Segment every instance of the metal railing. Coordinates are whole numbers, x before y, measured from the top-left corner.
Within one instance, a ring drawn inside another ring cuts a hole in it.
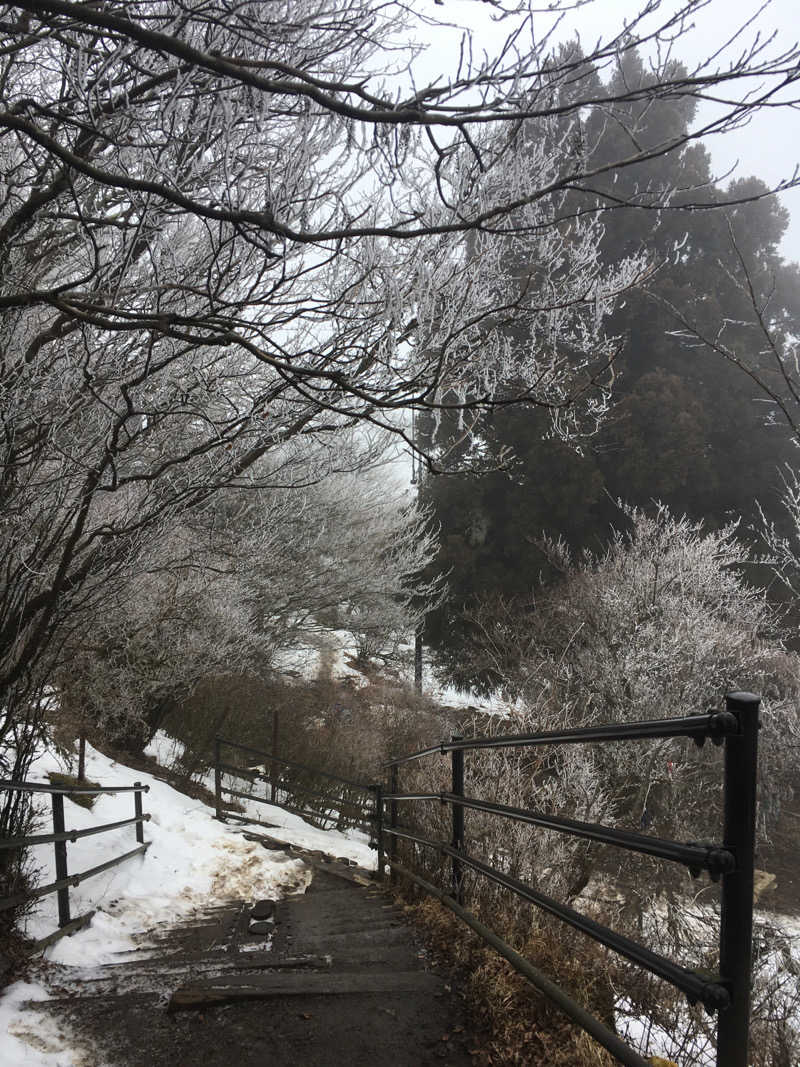
[[[506,958],[525,977],[627,1067],[646,1067],[647,1061],[490,930],[464,909],[464,872],[466,868],[515,894],[518,898],[545,911],[682,991],[691,1003],[701,1002],[709,1012],[717,1012],[717,1067],[747,1067],[752,959],[753,894],[759,697],[749,693],[729,693],[724,710],[680,718],[580,728],[545,733],[464,739],[459,737],[388,762],[392,779],[388,791],[376,791],[378,870],[382,872],[386,861],[385,838],[390,837],[388,861],[391,869],[433,894]],[[713,844],[682,843],[465,796],[463,759],[469,750],[690,737],[700,746],[707,740],[724,747],[723,840]],[[682,966],[467,853],[464,810],[475,810],[681,864],[696,876],[704,870],[721,883],[719,975],[711,976]],[[433,841],[398,824],[398,804],[436,800],[451,808],[451,841]],[[444,792],[400,792],[399,767],[410,762],[445,753],[451,756],[452,789]],[[397,860],[397,842],[404,839],[449,858],[449,892],[420,877]],[[383,805],[389,804],[388,824]]]
[[[32,845],[52,843],[54,845],[56,881],[0,900],[0,912],[17,907],[29,901],[54,893],[58,894],[59,929],[36,944],[40,948],[65,934],[72,934],[92,918],[91,912],[72,920],[70,912],[69,889],[147,850],[150,842],[144,842],[143,823],[152,817],[142,811],[142,793],[149,791],[150,787],[137,782],[130,786],[76,786],[0,779],[0,790],[51,794],[53,833],[0,838],[0,850],[23,849]],[[64,796],[113,794],[132,791],[134,795],[134,817],[79,830],[65,828]],[[67,843],[134,824],[137,847],[90,869],[74,874],[68,872]]]
[[[321,828],[348,829],[355,826],[373,834],[380,802],[380,787],[368,785],[242,744],[217,737],[215,741],[214,765],[216,817],[222,821],[227,817],[240,818],[235,811],[224,809],[223,794],[238,800],[253,801],[259,804],[276,806],[310,820]],[[259,759],[262,769],[235,764],[222,758],[223,746]],[[225,784],[225,775],[236,784],[247,782],[251,784],[264,783],[266,787],[261,795]]]

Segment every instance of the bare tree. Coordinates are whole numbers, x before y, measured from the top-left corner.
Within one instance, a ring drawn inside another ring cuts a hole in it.
[[[561,581],[530,594],[527,605],[497,599],[477,604],[469,615],[482,665],[516,703],[520,724],[535,730],[663,717],[667,708],[675,714],[716,705],[725,691],[747,687],[764,694],[765,725],[762,756],[766,770],[761,776],[762,828],[777,819],[781,796],[789,792],[797,764],[796,657],[784,650],[777,618],[763,590],[749,587],[741,574],[749,552],[737,539],[735,527],[707,533],[700,523],[673,516],[662,506],[652,515],[626,506],[622,515],[630,530],[616,533],[605,552],[573,560],[562,543],[543,544],[561,573]],[[693,745],[667,739],[653,745],[645,761],[636,745],[553,755],[554,764],[563,759],[588,764],[580,773],[573,767],[551,782],[571,802],[567,781],[593,778],[594,788],[573,802],[597,804],[602,797],[605,819],[653,827],[667,837],[698,831],[712,801],[703,777],[708,760],[696,760]]]
[[[399,500],[376,473],[326,475],[326,460],[307,446],[303,458],[294,453],[290,467],[292,485],[261,489],[257,495],[244,496],[225,489],[155,539],[152,549],[138,558],[135,567],[115,581],[95,610],[92,627],[72,627],[65,641],[61,663],[52,676],[64,716],[70,723],[133,745],[148,739],[171,704],[187,697],[203,680],[216,675],[268,676],[278,653],[303,645],[337,619],[364,640],[378,641],[378,650],[416,627],[421,615],[441,594],[441,583],[422,576],[436,553],[436,537],[425,515],[415,502]],[[278,483],[280,473],[273,462],[272,477]],[[309,484],[297,485],[302,470]]]
[[[405,410],[460,408],[469,433],[469,411],[522,398],[550,409],[561,432],[605,407],[614,343],[603,328],[616,296],[647,273],[644,258],[602,265],[597,248],[601,213],[621,206],[605,178],[741,124],[761,107],[790,106],[797,92],[799,50],[744,27],[705,63],[688,71],[673,62],[672,51],[701,3],[691,0],[668,10],[656,0],[585,55],[575,44],[554,50],[537,11],[493,11],[512,28],[497,55],[477,55],[467,34],[453,71],[429,85],[415,75],[413,35],[435,25],[428,11],[361,0],[187,4],[171,0],[86,5],[65,0],[24,0],[0,7],[0,315],[2,582],[0,590],[0,728],[21,768],[28,757],[17,727],[33,716],[71,635],[93,618],[115,584],[126,581],[162,537],[223,487],[249,492],[263,485],[261,460],[301,437],[330,442],[355,425],[384,427],[403,437]],[[590,165],[581,132],[617,100],[646,101],[687,94],[715,105],[714,115],[657,144],[628,143],[613,160]],[[637,47],[655,58],[647,82],[608,91],[598,76]],[[674,191],[649,183],[625,201],[644,211],[669,209]],[[536,340],[520,352],[509,339],[514,322]],[[708,204],[683,194],[682,209]],[[520,249],[535,266],[519,271]]]
[[[763,590],[747,586],[740,565],[749,557],[734,528],[706,532],[700,523],[674,517],[663,507],[650,514],[626,507],[627,532],[617,531],[606,550],[573,558],[560,542],[546,545],[561,578],[515,602],[497,598],[476,602],[467,620],[475,629],[474,650],[508,697],[508,714],[466,724],[465,735],[507,735],[689,714],[720,706],[724,691],[749,686],[763,695],[759,763],[759,832],[773,828],[796,782],[800,742],[798,707],[798,655],[783,648],[775,614]],[[467,752],[466,796],[680,841],[715,839],[721,830],[719,795],[722,753],[710,746],[701,752],[692,741],[669,739],[649,743],[589,744]],[[703,957],[712,970],[718,965],[718,894],[707,878],[694,880],[674,866],[471,809],[468,815],[468,852],[479,859],[636,937],[694,968]],[[791,1022],[800,994],[796,971],[780,933],[766,921],[759,925],[754,1033],[766,1033],[757,1062],[776,1065],[790,1062],[799,1037]],[[684,1064],[706,1063],[714,1031],[702,1012],[687,1012],[684,999],[606,960],[616,1002],[623,1001],[618,1023],[650,1016],[665,1030],[665,1047]],[[535,952],[549,921],[483,878],[469,881],[468,904]],[[402,791],[426,793],[449,790],[445,760],[402,767]],[[448,840],[447,806],[414,804],[413,819],[428,840]],[[414,858],[435,867],[441,862],[433,850],[421,849]],[[583,950],[562,934],[565,957]],[[651,1037],[632,1030],[629,1039],[646,1047]]]

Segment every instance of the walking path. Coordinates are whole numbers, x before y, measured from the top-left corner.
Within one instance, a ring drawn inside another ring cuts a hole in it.
[[[422,1067],[441,1064],[459,1067],[472,1063],[468,1025],[460,998],[453,992],[446,976],[438,974],[390,896],[371,882],[367,873],[317,854],[306,853],[260,835],[263,845],[300,855],[314,873],[306,892],[273,902],[234,902],[143,936],[142,948],[121,956],[119,962],[90,970],[61,966],[53,976],[55,999],[35,1005],[64,1019],[98,1049],[98,1060],[119,1067],[358,1067]]]

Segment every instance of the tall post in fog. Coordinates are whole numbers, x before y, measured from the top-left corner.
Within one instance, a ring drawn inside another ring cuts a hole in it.
[[[414,684],[415,690],[418,694],[422,693],[423,640],[423,632],[424,624],[422,620],[418,623],[415,634],[414,649]],[[412,408],[412,432],[411,437],[412,441],[411,458],[411,484],[421,487],[422,475],[422,462],[415,449],[417,442],[417,432],[416,413]]]

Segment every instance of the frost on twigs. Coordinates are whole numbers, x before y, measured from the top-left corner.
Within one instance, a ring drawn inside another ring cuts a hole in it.
[[[70,633],[54,676],[61,698],[61,715],[77,716],[93,732],[135,745],[151,735],[166,712],[204,680],[213,677],[266,677],[279,653],[301,646],[326,626],[324,620],[342,618],[362,642],[383,652],[417,624],[427,607],[441,596],[441,583],[421,577],[435,553],[435,538],[426,515],[416,504],[394,500],[380,477],[330,472],[328,456],[309,446],[303,458],[298,447],[292,451],[291,468],[294,477],[303,469],[308,484],[281,486],[282,464],[269,465],[274,486],[255,495],[221,491],[204,508],[171,523],[129,571],[119,572],[116,583],[92,590],[98,609],[91,630]]]
[[[207,611],[210,632],[239,636],[249,656],[250,630],[271,608],[237,593],[223,549],[257,552],[247,520],[241,538],[227,522],[274,487],[305,489],[338,466],[344,433],[362,440],[380,428],[403,437],[407,408],[435,414],[455,405],[469,435],[476,410],[521,399],[553,412],[555,431],[567,435],[596,421],[607,400],[613,342],[605,334],[615,298],[647,272],[636,250],[622,262],[601,265],[598,253],[604,211],[617,210],[612,175],[641,163],[657,175],[640,182],[629,203],[642,212],[679,209],[673,190],[658,185],[658,158],[734,126],[798,82],[798,50],[745,29],[708,63],[684,71],[671,56],[698,5],[688,1],[675,13],[652,3],[590,53],[557,44],[538,10],[516,9],[497,48],[467,36],[450,69],[425,77],[413,39],[427,38],[436,14],[416,6],[310,2],[105,5],[21,0],[6,11],[0,70],[0,503],[0,708],[0,732],[22,773],[34,734],[47,688],[80,648],[117,679],[124,706],[137,695],[136,670],[150,680],[170,676],[168,649],[185,649],[187,663],[200,659],[196,612]],[[688,95],[694,100],[725,97],[712,119],[649,144],[632,128],[616,158],[593,163],[591,150],[618,121],[613,104]],[[654,60],[643,79],[611,89],[610,74],[639,48]],[[312,473],[293,450],[304,442],[330,460]],[[222,639],[205,644],[214,663],[226,645]],[[346,470],[368,464],[354,459],[347,444]],[[231,493],[213,516],[210,500]],[[747,97],[756,75],[761,95]]]
[[[618,529],[605,550],[572,556],[563,542],[546,540],[543,545],[558,571],[557,580],[513,599],[495,595],[473,600],[462,619],[470,628],[474,672],[490,679],[508,702],[506,716],[477,717],[459,730],[466,736],[529,734],[605,724],[676,718],[722,707],[725,693],[746,687],[762,695],[759,752],[758,854],[767,866],[777,854],[768,844],[792,798],[798,767],[800,657],[782,644],[780,619],[763,590],[749,586],[743,565],[749,557],[735,525],[714,531],[658,505],[647,511],[622,505]],[[722,841],[721,791],[724,752],[709,743],[701,749],[689,738],[642,741],[488,748],[467,751],[465,796],[678,842]],[[718,971],[719,887],[705,873],[695,878],[685,867],[476,810],[468,811],[466,853],[689,967]],[[643,1052],[660,1052],[688,1065],[710,1063],[715,1020],[699,1008],[687,1011],[686,998],[609,955],[602,963],[619,1032]],[[797,1061],[799,992],[796,950],[774,921],[758,923],[753,1008],[754,1062],[766,1066]],[[484,879],[468,875],[467,904],[509,939],[545,940],[554,933],[547,920]],[[450,761],[432,759],[400,767],[402,791],[426,793],[450,790]],[[430,841],[450,840],[449,807],[418,804],[407,827]],[[426,877],[440,878],[440,858],[433,850],[417,849],[400,862],[428,864]],[[558,932],[559,945],[567,961],[584,950],[571,934]]]

